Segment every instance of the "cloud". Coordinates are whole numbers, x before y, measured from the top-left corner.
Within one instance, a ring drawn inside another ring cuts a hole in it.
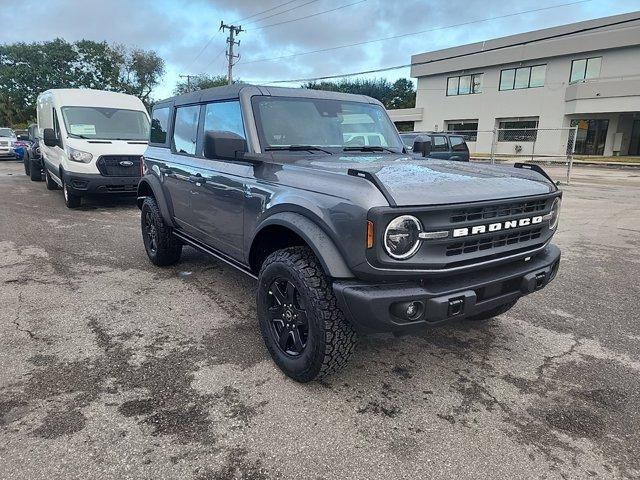
[[[253,60],[297,53],[478,20],[484,18],[565,3],[569,0],[529,0],[509,4],[496,0],[450,0],[446,2],[419,0],[370,0],[329,13],[299,20],[295,19],[353,3],[358,0],[298,0],[240,23],[247,30],[239,35],[241,60],[236,69],[236,76],[251,80],[267,80],[330,75],[408,63],[413,54],[551,26],[636,10],[638,0],[591,1],[574,5],[454,28],[447,28],[409,37],[269,62],[245,63]],[[155,97],[169,96],[180,74],[194,73],[226,74],[225,35],[217,32],[221,20],[236,21],[281,4],[282,0],[259,2],[252,0],[120,0],[98,1],[64,0],[24,0],[0,7],[0,24],[14,26],[3,31],[3,42],[40,41],[61,37],[71,41],[83,38],[156,50],[167,61],[167,73]],[[26,28],[16,28],[15,11],[25,12]],[[408,74],[408,69],[383,74],[392,80]],[[288,20],[296,21],[268,28],[259,27]],[[274,15],[264,20],[259,18]]]

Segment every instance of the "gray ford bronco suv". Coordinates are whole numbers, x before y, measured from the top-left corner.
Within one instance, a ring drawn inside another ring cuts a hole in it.
[[[197,248],[257,279],[257,313],[262,336],[275,363],[289,376],[304,383],[342,368],[352,353],[359,333],[388,332],[400,334],[457,319],[484,320],[507,311],[520,297],[545,287],[557,273],[561,251],[550,243],[558,223],[561,192],[538,166],[499,167],[407,156],[398,133],[380,102],[364,96],[310,90],[236,85],[186,94],[159,102],[153,107],[150,143],[143,160],[143,173],[138,189],[142,235],[147,254],[153,263],[162,267],[177,262],[185,245]],[[379,138],[379,145],[364,145],[350,140],[364,135]]]

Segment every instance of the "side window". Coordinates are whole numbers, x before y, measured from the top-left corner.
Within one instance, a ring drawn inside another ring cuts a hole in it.
[[[467,147],[463,138],[464,137],[452,136],[448,139],[450,139],[451,147],[452,147],[452,151],[468,151],[468,147]]]
[[[163,144],[166,143],[167,134],[169,119],[169,115],[170,107],[155,108],[152,113],[151,129],[150,138],[150,142]]]
[[[446,137],[442,136],[433,136],[432,139],[433,139],[432,144],[432,151],[437,152],[445,152],[449,150],[447,141]]]
[[[224,102],[210,103],[206,105],[204,124],[204,131],[225,131],[234,133],[246,139],[245,131],[241,113],[240,104],[238,101],[226,101]]]
[[[186,154],[195,155],[196,149],[198,123],[199,119],[200,105],[194,105],[192,106],[180,107],[176,109],[174,130],[173,133],[173,144],[176,152]]]

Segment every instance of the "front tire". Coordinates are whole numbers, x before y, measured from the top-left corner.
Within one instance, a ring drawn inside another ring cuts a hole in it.
[[[30,159],[30,167],[29,169],[30,173],[29,173],[31,181],[38,181],[38,182],[42,180],[42,170],[39,159],[32,159],[34,158]]]
[[[50,174],[48,170],[48,169],[45,168],[45,176],[46,188],[49,190],[56,190],[59,188],[57,183],[53,179]]]
[[[153,197],[146,197],[142,205],[141,214],[141,227],[144,245],[148,256],[152,263],[158,266],[169,266],[178,262],[181,256],[182,246],[177,239],[173,236],[171,227],[165,223],[156,201]]]
[[[63,178],[63,192],[65,203],[68,208],[77,208],[81,206],[81,197],[72,193],[69,190],[66,183]]]
[[[299,382],[308,382],[338,371],[345,366],[357,343],[357,333],[347,321],[338,306],[331,284],[314,254],[308,247],[291,247],[272,253],[265,261],[260,271],[257,298],[257,312],[262,335],[266,345],[274,361],[286,375]]]

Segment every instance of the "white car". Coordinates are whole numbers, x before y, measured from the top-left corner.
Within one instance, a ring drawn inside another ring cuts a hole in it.
[[[141,100],[137,97],[120,93],[87,89],[56,89],[46,91],[39,95],[37,102],[38,129],[42,136],[40,145],[47,188],[51,190],[62,188],[66,205],[71,209],[80,206],[82,197],[93,195],[135,195],[141,172],[141,157],[147,147],[150,128],[149,116]]]
[[[0,128],[0,158],[16,158],[14,149],[14,145],[17,140],[15,133],[11,128]]]

